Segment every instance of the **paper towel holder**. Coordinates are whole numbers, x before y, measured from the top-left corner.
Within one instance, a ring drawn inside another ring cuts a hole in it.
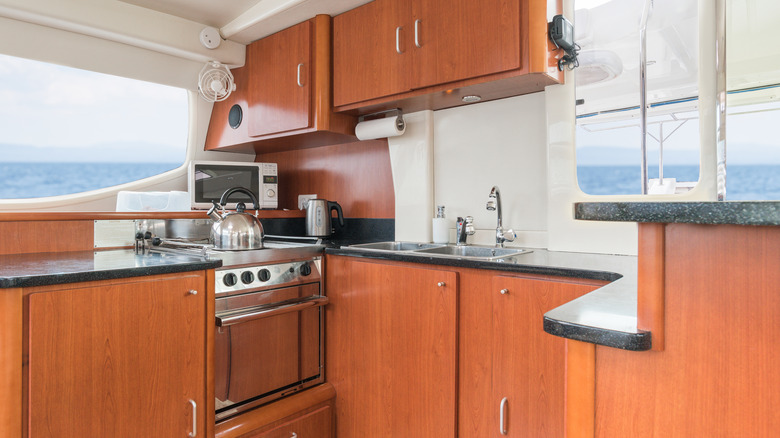
[[[364,115],[358,116],[358,124],[368,119],[378,119],[380,115],[386,115],[392,113],[396,114],[396,128],[402,132],[405,128],[405,121],[403,117],[403,113],[402,109],[398,108],[394,108]]]

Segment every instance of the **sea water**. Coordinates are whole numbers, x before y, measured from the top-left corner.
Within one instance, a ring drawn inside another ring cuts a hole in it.
[[[728,165],[726,178],[727,184],[727,200],[780,200],[780,165]],[[588,194],[599,195],[626,195],[639,194],[641,190],[640,166],[578,166],[577,171],[578,182],[581,190]],[[664,169],[664,178],[675,178],[679,182],[696,182],[699,178],[699,166],[667,165]],[[651,166],[648,170],[648,178],[658,178],[658,168]]]
[[[62,195],[84,192],[135,181],[162,173],[179,167],[182,163],[0,163],[0,199],[9,199],[32,198]]]

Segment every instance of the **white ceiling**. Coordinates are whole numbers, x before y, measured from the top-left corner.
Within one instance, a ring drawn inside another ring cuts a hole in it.
[[[318,14],[336,15],[371,1],[372,0],[118,0],[120,1],[218,28],[225,38],[242,44],[246,44],[313,17]]]

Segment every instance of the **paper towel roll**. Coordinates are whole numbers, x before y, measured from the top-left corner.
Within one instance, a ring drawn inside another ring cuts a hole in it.
[[[404,134],[406,125],[402,117],[389,117],[379,119],[371,120],[358,123],[355,129],[356,136],[360,140],[366,140],[391,137],[399,136]]]

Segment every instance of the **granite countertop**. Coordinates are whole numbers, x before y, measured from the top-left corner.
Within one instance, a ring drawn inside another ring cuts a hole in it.
[[[651,334],[637,329],[637,300],[636,257],[585,253],[559,252],[533,248],[530,252],[494,261],[477,261],[453,258],[434,257],[398,252],[367,251],[343,247],[325,249],[326,254],[339,255],[464,268],[486,269],[499,271],[601,280],[611,282],[604,286],[545,314],[544,331],[554,335],[622,349],[639,351],[648,350],[651,346]]]
[[[0,288],[16,288],[101,280],[212,269],[222,266],[221,260],[207,260],[202,258],[165,253],[161,254],[137,254],[132,250],[111,250],[107,251],[84,251],[53,253],[42,253],[7,255],[0,256]]]
[[[575,218],[581,220],[668,223],[722,224],[773,226],[780,225],[780,201],[726,201],[722,202],[583,202],[575,204]]]

